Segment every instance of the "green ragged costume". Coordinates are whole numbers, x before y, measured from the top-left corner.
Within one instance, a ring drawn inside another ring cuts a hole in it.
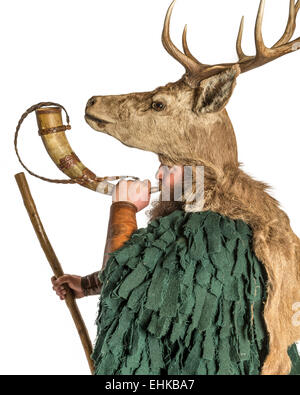
[[[265,270],[254,254],[251,246],[252,232],[248,225],[239,220],[235,221],[211,211],[193,213],[177,210],[169,215],[150,222],[146,228],[138,229],[120,249],[112,253],[99,278],[103,284],[97,321],[98,332],[93,355],[97,375],[214,375],[218,374],[233,375],[258,375],[268,350],[268,341],[263,316],[267,277]],[[292,374],[300,374],[300,359],[295,344],[288,350],[293,363]]]

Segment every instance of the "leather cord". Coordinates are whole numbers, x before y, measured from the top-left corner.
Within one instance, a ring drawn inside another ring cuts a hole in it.
[[[54,106],[61,108],[65,112],[67,124],[64,128],[69,129],[71,128],[70,123],[70,118],[65,108],[61,105],[57,103],[51,102],[41,102],[34,105],[29,108],[24,112],[19,121],[16,128],[14,140],[14,145],[16,154],[20,163],[25,170],[31,175],[37,178],[47,182],[61,184],[74,184],[76,183],[81,184],[75,179],[52,179],[45,177],[39,175],[30,170],[24,163],[20,156],[18,148],[18,142],[19,132],[22,125],[27,116],[38,109],[43,107]],[[107,176],[103,177],[97,177],[95,180],[100,182],[104,180],[115,180],[127,178],[131,178],[135,180],[140,180],[140,178],[132,176]]]

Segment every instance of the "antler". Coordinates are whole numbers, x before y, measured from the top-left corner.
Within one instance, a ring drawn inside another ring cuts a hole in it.
[[[175,46],[171,40],[170,35],[170,22],[171,16],[176,0],[173,0],[167,12],[164,25],[162,36],[162,42],[167,52],[184,66],[186,70],[186,81],[192,86],[197,86],[200,81],[212,75],[217,74],[222,71],[228,68],[229,64],[219,65],[214,66],[206,65],[201,63],[195,58],[193,56],[189,50],[187,45],[186,36],[187,27],[185,27],[183,34],[182,40],[185,53],[183,53]]]
[[[300,37],[290,42],[296,28],[296,19],[300,6],[300,0],[295,4],[295,0],[290,0],[290,6],[288,22],[283,36],[270,48],[265,46],[262,34],[262,26],[265,4],[265,0],[261,0],[259,9],[256,21],[255,32],[256,56],[246,56],[241,49],[241,45],[243,30],[243,18],[242,20],[237,42],[237,50],[239,57],[239,63],[241,68],[241,72],[245,72],[261,66],[270,62],[282,56],[297,50],[300,49]]]
[[[187,72],[190,74],[197,72],[198,68],[198,63],[196,59],[188,56],[184,54],[175,46],[171,40],[170,35],[170,20],[171,16],[176,0],[174,0],[170,6],[167,12],[165,20],[164,27],[162,35],[162,42],[167,52],[184,66]]]
[[[242,40],[244,25],[244,17],[242,18],[236,44],[236,48],[239,59],[237,63],[226,63],[214,65],[208,65],[200,63],[191,53],[188,47],[186,38],[187,30],[187,25],[184,29],[182,39],[184,54],[172,43],[170,36],[170,20],[174,5],[176,0],[174,0],[168,10],[166,15],[162,37],[163,44],[168,53],[180,62],[186,69],[186,73],[185,77],[186,81],[190,86],[195,87],[203,80],[211,76],[221,72],[236,64],[240,65],[241,73],[246,72],[268,63],[284,55],[300,49],[300,37],[290,42],[296,27],[296,19],[300,6],[300,0],[295,4],[295,0],[290,0],[290,6],[288,22],[283,36],[270,48],[266,47],[263,40],[262,31],[262,24],[265,5],[265,0],[261,0],[256,21],[255,30],[256,56],[246,56],[242,49]]]

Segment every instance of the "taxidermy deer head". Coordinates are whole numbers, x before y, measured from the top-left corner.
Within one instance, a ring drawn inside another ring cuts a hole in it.
[[[253,232],[253,249],[257,257],[265,266],[268,276],[268,297],[264,309],[264,317],[269,338],[269,352],[262,369],[262,374],[287,374],[290,370],[290,360],[287,353],[287,347],[300,339],[300,328],[292,325],[293,303],[300,301],[300,241],[291,229],[288,216],[280,209],[277,201],[266,192],[267,185],[252,179],[241,170],[238,162],[237,147],[234,131],[225,108],[233,92],[238,75],[261,66],[300,48],[300,38],[290,42],[296,27],[296,17],[300,7],[300,1],[291,0],[287,25],[283,36],[270,48],[266,48],[262,35],[262,25],[265,0],[261,0],[256,22],[255,31],[256,54],[252,56],[245,55],[241,46],[244,22],[242,18],[236,45],[239,60],[234,63],[211,65],[200,63],[191,53],[188,47],[186,37],[187,31],[185,26],[182,39],[183,53],[172,43],[169,32],[170,20],[175,1],[169,7],[165,20],[162,36],[162,42],[168,53],[184,66],[186,71],[180,80],[149,92],[112,96],[95,96],[88,101],[86,109],[86,120],[91,127],[114,137],[125,145],[157,153],[160,161],[163,165],[197,165],[204,166],[205,171],[204,204],[199,207],[190,205],[189,197],[185,201],[184,211],[193,211],[212,210],[233,219],[240,219],[249,224]]]
[[[225,108],[233,92],[238,75],[261,66],[293,51],[300,48],[300,38],[290,41],[295,30],[297,13],[300,7],[300,1],[291,0],[289,17],[286,29],[281,39],[270,48],[265,47],[262,35],[262,24],[265,0],[261,1],[256,22],[255,33],[256,55],[252,56],[245,55],[241,46],[244,22],[242,18],[236,46],[239,58],[238,62],[214,65],[209,65],[201,63],[192,55],[188,47],[186,38],[187,30],[185,26],[182,39],[184,54],[171,41],[169,31],[171,14],[175,4],[174,0],[168,10],[165,20],[162,36],[162,41],[167,52],[185,67],[186,72],[180,80],[149,92],[128,94],[112,96],[94,96],[88,102],[86,108],[86,120],[91,127],[114,137],[128,146],[157,153],[162,163],[167,164],[202,164],[219,171],[228,165],[238,166],[237,149],[235,135],[229,118]]]

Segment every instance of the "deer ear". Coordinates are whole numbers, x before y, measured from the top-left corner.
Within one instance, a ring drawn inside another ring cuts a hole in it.
[[[228,102],[233,92],[234,88],[236,84],[236,79],[240,73],[240,69],[239,65],[234,65],[229,69],[218,74],[201,81],[200,85],[197,89],[194,105],[193,111],[198,114],[211,113],[218,112],[224,109]]]

